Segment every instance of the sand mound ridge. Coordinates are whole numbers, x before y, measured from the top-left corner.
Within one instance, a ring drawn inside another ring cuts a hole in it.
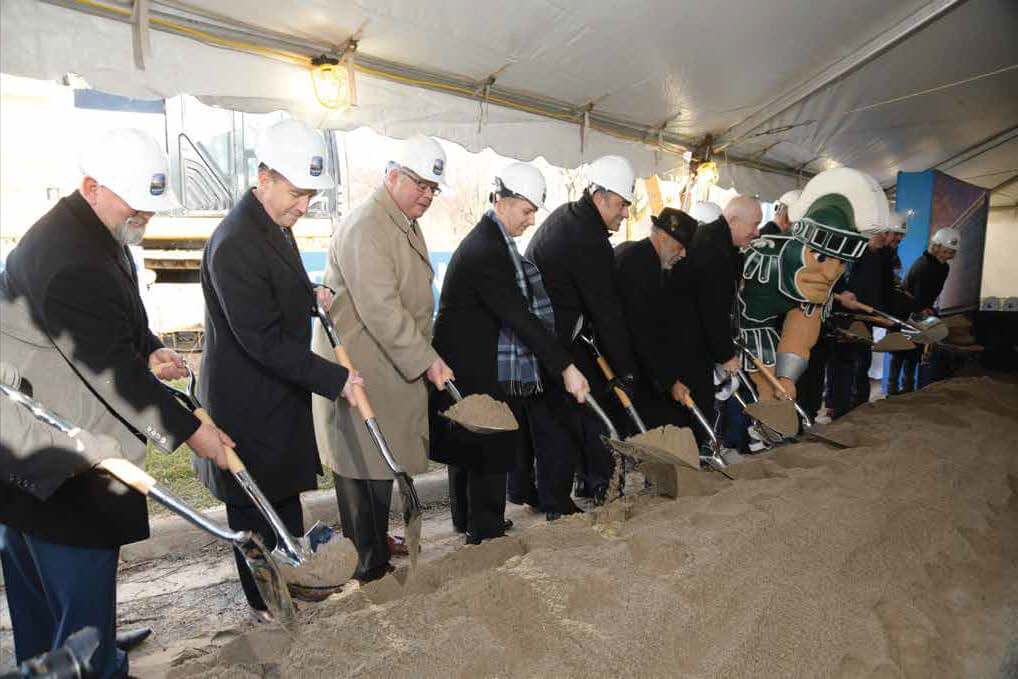
[[[170,677],[338,676],[387,677],[576,677],[599,676],[680,677],[998,677],[1016,670],[1005,660],[1018,644],[1018,387],[981,378],[941,383],[919,393],[861,407],[833,428],[866,428],[868,446],[839,452],[815,442],[797,444],[740,465],[738,482],[713,474],[683,469],[678,500],[627,496],[596,513],[572,517],[454,553],[422,566],[404,587],[391,576],[311,609],[297,638],[263,627],[204,655],[194,650]]]

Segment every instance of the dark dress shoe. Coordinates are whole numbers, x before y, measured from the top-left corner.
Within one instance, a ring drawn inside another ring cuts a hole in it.
[[[563,513],[559,512],[553,512],[546,512],[546,519],[549,523],[557,520],[563,517]]]
[[[395,568],[391,563],[386,563],[368,570],[361,575],[354,575],[354,579],[358,581],[363,585],[380,579],[384,577],[395,570]]]
[[[142,627],[117,633],[116,638],[116,644],[117,648],[125,652],[129,652],[141,644],[152,634],[153,630],[151,627]]]

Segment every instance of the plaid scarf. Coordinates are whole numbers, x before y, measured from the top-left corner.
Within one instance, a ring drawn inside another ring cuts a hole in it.
[[[498,382],[508,396],[527,396],[542,393],[543,389],[538,360],[531,350],[520,339],[514,329],[503,323],[499,333],[497,348],[497,366]],[[486,215],[499,226],[516,273],[516,281],[522,295],[528,302],[531,313],[543,323],[550,333],[554,333],[554,313],[539,270],[535,264],[520,255],[515,243],[493,212],[489,210]]]

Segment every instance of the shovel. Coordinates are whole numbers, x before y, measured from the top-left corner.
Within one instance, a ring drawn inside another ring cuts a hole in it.
[[[615,374],[605,358],[601,353],[597,345],[592,336],[581,332],[577,335],[581,340],[589,346],[593,354],[598,365],[606,379],[610,382],[615,379]],[[640,433],[648,432],[646,427],[625,391],[616,386],[613,390],[616,396]]]
[[[296,609],[290,596],[286,582],[277,565],[256,535],[248,531],[235,532],[219,526],[159,485],[154,478],[128,460],[121,458],[107,458],[97,465],[139,493],[153,499],[202,530],[221,540],[231,543],[240,552],[252,574],[255,583],[261,596],[273,618],[283,626],[292,629],[296,621]],[[55,428],[73,438],[82,430],[61,418],[37,402],[1,383],[0,390],[6,397],[28,409],[38,420]]]
[[[689,394],[686,394],[682,400],[682,404],[692,413],[710,440],[709,448],[711,455],[701,455],[700,460],[705,463],[713,469],[731,480],[735,480],[726,469],[727,464],[721,455],[721,446],[718,440],[715,432],[701,410],[697,406]]]
[[[780,382],[763,362],[749,351],[741,342],[735,342],[749,358],[754,365],[781,397],[779,403],[789,403],[794,411],[802,421],[803,435],[817,439],[840,449],[852,447],[854,442],[843,441],[821,430],[817,431],[811,419],[795,400],[789,395]],[[771,418],[775,407],[787,408],[788,406],[776,406],[766,405],[761,409],[761,400],[747,406],[746,412],[765,425],[786,436],[793,438],[798,436],[798,420],[794,427],[788,426],[787,410],[779,415],[780,420],[774,419],[770,422],[765,418]],[[754,408],[758,413],[753,413]]]
[[[607,415],[590,393],[585,396],[585,403],[592,409],[602,422],[608,432],[607,436],[602,435],[602,440],[612,452],[614,461],[614,468],[616,472],[610,482],[609,487],[605,495],[605,502],[609,502],[621,496],[621,487],[625,472],[622,457],[633,452],[644,452],[633,445],[623,442],[620,438],[617,430]],[[655,451],[647,451],[649,456],[657,458]]]
[[[917,344],[932,344],[942,341],[947,337],[949,329],[944,323],[935,317],[929,317],[916,324],[901,320],[887,313],[865,304],[859,302],[860,308],[870,314],[877,315],[902,327],[903,331],[911,341]]]
[[[354,385],[353,390],[357,407],[370,435],[384,460],[396,480],[401,499],[405,529],[405,540],[409,555],[411,568],[415,567],[420,546],[422,522],[422,507],[411,476],[396,462],[380,429],[364,389],[361,385]],[[348,354],[340,342],[330,318],[320,305],[316,305],[316,313],[334,351],[337,362],[349,371],[353,370]]]
[[[495,426],[451,415],[452,408],[439,414],[443,417],[458,424],[473,433],[484,435],[518,430],[519,425],[508,406],[500,401],[494,401],[501,407],[502,413],[512,420],[514,426]],[[448,380],[444,383],[446,389],[457,405],[465,400],[458,388],[452,380]]]
[[[872,350],[876,352],[889,352],[908,351],[916,348],[917,345],[904,334],[900,332],[890,332],[878,341],[872,344]]]
[[[314,555],[320,551],[323,559],[328,555],[332,560],[343,556],[322,550],[323,546],[332,542],[340,542],[348,540],[321,522],[317,522],[301,537],[292,536],[271,504],[247,470],[243,462],[232,448],[227,447],[227,467],[242,489],[266,520],[276,536],[276,546],[271,553],[277,564],[287,571],[290,588],[294,596],[302,600],[313,602],[321,601],[339,590],[352,576],[356,566],[356,559],[348,559],[349,569],[331,570]],[[204,422],[215,424],[197,399],[194,374],[188,366],[187,391],[163,383],[196,417]]]

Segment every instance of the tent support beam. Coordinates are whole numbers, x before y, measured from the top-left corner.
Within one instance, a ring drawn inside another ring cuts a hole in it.
[[[1018,125],[1014,125],[983,140],[951,156],[934,166],[934,169],[945,171],[962,164],[1018,137]]]
[[[804,100],[844,78],[962,4],[968,0],[935,0],[864,44],[861,48],[832,64],[820,73],[801,82],[750,113],[740,121],[727,129],[721,136],[725,145],[733,144],[776,118]]]

